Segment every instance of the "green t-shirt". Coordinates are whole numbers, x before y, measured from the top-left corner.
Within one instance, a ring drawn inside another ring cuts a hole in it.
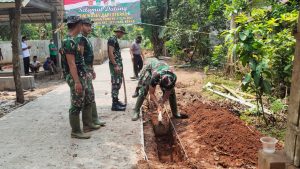
[[[57,49],[57,48],[55,44],[49,44],[49,49],[50,55],[57,55]],[[56,50],[50,50],[52,49],[56,49]]]

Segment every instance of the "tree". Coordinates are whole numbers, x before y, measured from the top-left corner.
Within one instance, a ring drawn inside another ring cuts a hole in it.
[[[143,0],[141,5],[142,17],[142,22],[148,24],[154,24],[152,25],[144,25],[144,35],[149,38],[152,44],[154,52],[154,55],[157,57],[163,55],[164,41],[163,32],[163,28],[159,25],[164,26],[166,22],[166,20],[169,14],[169,7],[168,9],[169,1],[167,0]],[[160,26],[156,26],[154,25],[158,25]]]
[[[11,13],[12,19],[11,17],[10,24],[12,29],[11,30],[12,43],[13,61],[13,74],[15,83],[16,93],[16,101],[19,103],[24,103],[24,96],[23,89],[21,81],[20,70],[20,60],[19,56],[20,48],[20,41],[19,37],[20,33],[20,29],[21,9],[21,0],[15,0],[15,8]]]

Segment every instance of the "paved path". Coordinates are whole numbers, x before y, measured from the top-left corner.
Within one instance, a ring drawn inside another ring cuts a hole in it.
[[[69,89],[67,85],[62,85],[55,90],[14,111],[0,119],[0,168],[7,169],[99,169],[125,169],[134,167],[140,157],[139,153],[141,145],[141,133],[140,122],[131,122],[131,115],[135,100],[130,97],[136,84],[136,81],[131,81],[129,77],[133,75],[132,70],[132,65],[130,59],[129,50],[124,49],[123,52],[125,76],[126,77],[129,107],[126,112],[111,112],[110,79],[109,71],[107,62],[102,65],[96,67],[97,78],[94,82],[98,112],[103,119],[107,122],[107,126],[97,131],[92,132],[92,138],[88,140],[79,140],[70,138],[70,129],[68,118],[69,96]],[[124,100],[122,87],[120,100]]]

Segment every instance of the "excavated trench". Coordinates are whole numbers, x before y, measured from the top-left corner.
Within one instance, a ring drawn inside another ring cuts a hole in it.
[[[184,155],[181,148],[180,147],[177,142],[173,132],[170,130],[168,134],[164,135],[156,136],[156,141],[158,152],[159,161],[163,163],[174,163],[183,161],[184,157]]]
[[[185,160],[184,156],[184,152],[181,147],[176,137],[176,135],[170,121],[166,120],[162,123],[158,123],[157,116],[156,118],[155,115],[151,117],[145,117],[144,129],[145,145],[145,150],[149,160],[164,164],[175,164],[181,162]],[[169,117],[164,117],[165,120]]]

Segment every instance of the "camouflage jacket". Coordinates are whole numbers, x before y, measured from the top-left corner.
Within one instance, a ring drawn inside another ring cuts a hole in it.
[[[86,65],[88,66],[92,66],[93,64],[94,58],[93,47],[89,39],[83,35],[81,34],[79,34],[76,39],[76,43],[77,42],[79,46],[83,46],[84,48],[83,54],[85,62]]]
[[[78,44],[74,38],[72,36],[68,35],[64,38],[62,45],[61,56],[62,54],[61,60],[63,71],[64,77],[66,77],[66,75],[70,74],[70,71],[66,56],[68,54],[70,54],[74,56],[75,58],[75,63],[77,68],[78,74],[81,77],[86,76],[87,71],[86,68],[85,62],[83,56],[81,56]]]
[[[110,37],[108,40],[108,47],[110,46],[114,47],[114,50],[115,48],[113,55],[114,53],[115,59],[115,61],[118,63],[122,63],[121,51],[120,46],[118,42],[118,40],[116,36],[112,36],[114,37]],[[110,62],[111,64],[111,61]]]

